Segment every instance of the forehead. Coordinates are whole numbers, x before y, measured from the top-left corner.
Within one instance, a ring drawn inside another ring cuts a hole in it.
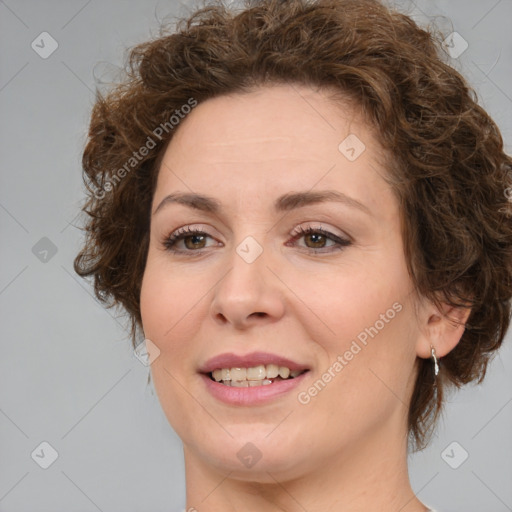
[[[275,189],[276,195],[291,188],[310,189],[321,180],[322,188],[333,187],[360,197],[369,196],[369,202],[378,200],[367,189],[383,185],[383,150],[374,135],[372,128],[365,123],[350,104],[333,102],[326,92],[296,85],[280,85],[259,88],[248,93],[219,96],[199,104],[180,124],[163,157],[157,188],[156,197],[173,188],[207,192],[223,189],[239,196],[241,190],[265,189],[267,194]]]
[[[260,87],[248,93],[226,95],[213,98],[199,104],[180,125],[169,148],[175,153],[173,146],[181,149],[181,153],[194,153],[200,148],[203,159],[209,156],[215,157],[222,153],[224,161],[247,159],[255,160],[267,158],[260,153],[263,146],[267,147],[270,155],[276,158],[283,156],[289,159],[299,159],[311,157],[317,159],[329,159],[338,154],[338,144],[349,134],[348,129],[358,133],[361,139],[369,139],[371,130],[358,116],[354,107],[347,102],[342,105],[330,99],[326,91],[317,91],[308,87],[288,84]],[[310,142],[304,145],[297,143]]]

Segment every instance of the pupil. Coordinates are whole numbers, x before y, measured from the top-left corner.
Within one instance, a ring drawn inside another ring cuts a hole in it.
[[[202,244],[200,243],[205,241],[204,240],[204,235],[193,235],[191,236],[186,238],[185,241],[185,245],[189,248],[196,248],[199,246],[196,244]],[[200,246],[201,247],[205,246],[204,245],[204,244]]]
[[[324,235],[316,233],[317,234],[313,234],[307,235],[315,246],[316,247],[321,247],[323,246],[323,242],[325,242],[324,237],[325,239]]]

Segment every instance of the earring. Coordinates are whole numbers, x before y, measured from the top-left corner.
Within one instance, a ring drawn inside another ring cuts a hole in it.
[[[434,365],[434,372],[435,376],[437,376],[439,372],[439,367],[437,358],[435,354],[435,350],[433,346],[431,344],[431,358],[433,359]]]

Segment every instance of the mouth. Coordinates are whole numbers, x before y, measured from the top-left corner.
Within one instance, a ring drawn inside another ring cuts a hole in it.
[[[244,387],[267,386],[279,381],[292,380],[309,371],[309,369],[293,370],[286,366],[281,366],[272,363],[270,364],[245,367],[217,368],[210,372],[205,373],[211,380],[223,385],[233,387]]]
[[[253,352],[245,355],[239,355],[232,353],[226,353],[220,354],[208,360],[198,371],[212,380],[227,386],[240,387],[246,387],[260,385],[268,385],[280,380],[286,380],[295,378],[311,369],[305,365],[298,363],[287,358],[267,352]]]
[[[262,405],[284,397],[303,382],[307,374],[313,369],[309,366],[292,360],[283,356],[266,352],[253,352],[246,354],[222,353],[210,359],[204,363],[198,369],[208,392],[215,398],[227,404],[235,406],[245,406]]]
[[[282,400],[288,400],[293,399],[293,390],[304,384],[304,380],[309,373],[309,369],[292,370],[288,367],[277,366],[278,373],[275,377],[276,369],[272,364],[245,367],[241,366],[226,368],[216,368],[212,371],[200,374],[205,386],[205,391],[215,399],[232,407],[244,407],[263,406]]]

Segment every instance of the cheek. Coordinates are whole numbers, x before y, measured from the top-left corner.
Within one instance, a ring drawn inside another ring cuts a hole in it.
[[[170,423],[180,436],[185,436],[189,427],[184,419],[192,415],[184,412],[193,406],[188,395],[179,384],[185,381],[183,375],[190,366],[187,357],[187,349],[190,345],[182,342],[194,336],[192,330],[196,324],[186,320],[195,312],[194,305],[198,300],[197,293],[190,292],[195,288],[191,284],[190,279],[169,271],[168,265],[153,258],[150,252],[142,283],[140,301],[142,323],[145,337],[155,343],[160,351],[159,355],[150,366],[151,377],[162,408]]]
[[[358,337],[362,343],[370,338],[369,329],[373,334],[375,323],[378,333],[390,332],[390,325],[400,323],[400,310],[408,296],[410,283],[405,265],[397,254],[398,250],[394,249],[388,253],[384,251],[353,255],[348,254],[342,265],[329,265],[317,266],[313,272],[306,270],[299,272],[292,266],[280,268],[283,279],[303,304],[303,311],[294,313],[306,324],[309,330],[330,353],[347,349],[347,342]]]
[[[150,366],[156,390],[159,394],[166,393],[166,397],[163,403],[165,409],[169,409],[169,404],[175,400],[184,398],[186,403],[186,397],[180,397],[180,383],[184,383],[195,371],[198,354],[202,348],[193,340],[199,340],[206,337],[200,335],[199,331],[205,323],[209,310],[206,294],[212,285],[208,277],[204,272],[187,270],[174,265],[170,265],[166,255],[150,249],[141,287],[140,303],[142,323],[145,337],[151,340],[160,350],[159,356]]]
[[[146,272],[144,276],[141,289],[140,304],[142,323],[145,337],[150,339],[161,347],[159,342],[160,334],[164,329],[164,321],[165,317],[164,312],[166,308],[166,300],[161,295],[161,288],[157,286],[151,275]]]
[[[326,374],[327,386],[333,393],[325,392],[325,403],[332,408],[344,402],[343,410],[373,408],[377,400],[382,401],[387,396],[396,401],[389,389],[405,396],[409,375],[415,359],[413,332],[411,328],[413,316],[410,291],[411,284],[404,261],[396,245],[387,251],[359,255],[358,261],[346,259],[343,267],[321,270],[295,281],[294,291],[298,297],[305,297],[306,308],[301,318],[311,337],[320,347],[323,353],[321,373],[331,369],[331,374]],[[342,369],[331,367],[338,361],[338,356],[342,357]]]
[[[197,306],[204,292],[198,278],[178,271],[170,266],[165,260],[165,256],[156,255],[150,250],[142,282],[140,300],[141,316],[145,335],[157,344],[162,351],[168,350],[172,345],[169,340],[178,336],[183,339],[183,330],[191,324],[185,320],[189,316],[197,312]]]

